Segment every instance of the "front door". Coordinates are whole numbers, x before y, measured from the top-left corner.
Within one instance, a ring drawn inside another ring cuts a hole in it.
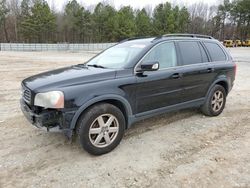
[[[180,102],[181,89],[180,88],[181,81],[180,76],[177,70],[177,58],[175,46],[174,42],[165,42],[159,44],[152,48],[142,60],[141,62],[159,62],[159,70],[155,71],[146,71],[142,74],[137,74],[136,100],[137,114],[145,112],[159,109],[165,107],[177,104]]]

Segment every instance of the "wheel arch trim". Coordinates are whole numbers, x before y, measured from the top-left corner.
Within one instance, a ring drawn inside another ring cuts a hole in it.
[[[209,93],[211,90],[217,83],[221,82],[225,82],[227,86],[226,90],[227,89],[228,90],[229,89],[229,85],[228,81],[226,77],[222,76],[222,77],[217,78],[210,86],[206,94],[206,97],[204,98],[207,98]]]
[[[97,97],[94,98],[90,100],[85,103],[78,109],[74,115],[70,124],[70,129],[73,130],[75,128],[77,121],[84,110],[85,110],[92,105],[96,103],[101,102],[107,100],[116,100],[122,103],[126,111],[127,116],[130,117],[132,116],[132,109],[130,103],[123,97],[118,95],[112,94],[108,94],[110,95],[105,95]]]

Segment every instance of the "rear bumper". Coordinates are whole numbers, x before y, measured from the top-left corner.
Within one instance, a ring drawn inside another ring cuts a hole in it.
[[[40,129],[45,130],[49,132],[62,132],[66,133],[67,136],[71,137],[72,133],[72,130],[70,130],[70,123],[72,119],[75,112],[73,111],[67,112],[63,112],[55,110],[45,110],[39,113],[39,114],[34,112],[21,98],[20,103],[21,109],[24,115],[29,122],[36,127]]]

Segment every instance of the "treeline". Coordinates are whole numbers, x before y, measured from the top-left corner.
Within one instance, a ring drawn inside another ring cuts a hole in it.
[[[224,0],[224,3],[218,6],[209,6],[203,3],[197,3],[187,7],[168,3],[160,4],[153,9],[149,6],[140,10],[127,6],[121,7],[118,11],[112,6],[105,2],[97,4],[94,8],[86,7],[82,6],[77,0],[71,0],[67,3],[62,11],[55,11],[55,8],[51,8],[45,0],[0,0],[0,42],[24,42],[49,43],[66,42],[75,43],[98,42],[115,42],[129,37],[150,36],[156,36],[168,33],[195,33],[211,35],[220,40],[229,39],[245,39],[250,36],[250,0],[234,0],[231,2],[228,0]]]

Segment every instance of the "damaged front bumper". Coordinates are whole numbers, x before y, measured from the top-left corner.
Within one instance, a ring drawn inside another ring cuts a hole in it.
[[[20,102],[21,109],[24,115],[29,122],[33,125],[40,129],[50,132],[64,132],[68,137],[72,137],[74,131],[70,129],[70,123],[74,115],[75,111],[65,112],[60,111],[56,110],[42,110],[41,112],[37,113],[33,110],[21,99]]]

